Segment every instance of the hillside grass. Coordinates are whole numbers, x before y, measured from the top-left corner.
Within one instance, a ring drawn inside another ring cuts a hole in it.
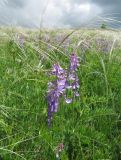
[[[0,110],[0,159],[7,160],[56,160],[55,150],[59,143],[64,143],[64,150],[60,153],[61,160],[121,160],[121,47],[121,41],[120,43],[121,32],[117,31],[99,30],[78,30],[71,34],[72,30],[67,30],[43,31],[40,35],[39,31],[18,29],[2,28],[0,31]],[[73,51],[77,53],[80,59],[80,65],[78,72],[80,86],[79,90],[80,96],[71,104],[66,104],[65,102],[61,101],[58,112],[53,116],[52,127],[48,127],[47,122],[47,83],[52,79],[49,75],[53,63],[59,62],[63,68],[68,68],[69,56]],[[24,36],[24,48],[21,47],[19,41],[16,40],[16,34]],[[99,45],[97,42],[98,39]]]

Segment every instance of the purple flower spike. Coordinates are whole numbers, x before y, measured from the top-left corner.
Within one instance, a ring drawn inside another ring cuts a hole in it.
[[[67,80],[67,84],[66,87],[67,89],[71,89],[73,92],[73,97],[78,97],[79,95],[78,91],[79,85],[79,80],[76,72],[79,65],[79,61],[77,56],[74,52],[72,55],[71,53],[70,64],[70,68]]]
[[[56,80],[57,81],[49,82],[48,85],[48,94],[47,98],[48,104],[48,123],[49,127],[51,124],[53,113],[54,113],[58,111],[59,102],[61,97],[64,96],[65,100],[65,102],[69,104],[72,103],[73,99],[71,98],[67,98],[66,91],[68,89],[70,89],[71,90],[73,94],[73,98],[79,96],[78,90],[79,86],[78,77],[76,72],[79,65],[79,63],[77,55],[74,52],[71,56],[70,61],[70,66],[68,74],[67,73],[58,63],[53,65],[52,69],[51,74],[55,76]]]
[[[79,64],[78,58],[76,54],[74,53],[71,54],[70,65],[70,71],[74,71],[78,68]]]
[[[52,119],[53,112],[54,113],[58,111],[59,101],[60,97],[64,94],[66,87],[65,89],[66,83],[66,75],[67,75],[64,69],[62,68],[61,67],[59,64],[54,64],[52,70],[51,74],[56,76],[56,81],[52,82],[49,82],[48,85],[48,94],[47,98],[48,102],[48,123],[49,127]]]
[[[48,102],[48,125],[50,126],[52,118],[52,115],[55,111],[56,113],[58,108],[59,102],[59,96],[60,94],[56,91],[58,90],[54,90],[50,91],[47,98]]]

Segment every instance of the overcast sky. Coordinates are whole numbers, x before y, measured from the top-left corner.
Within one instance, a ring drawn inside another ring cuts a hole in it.
[[[116,26],[120,27],[121,23],[120,24],[121,16],[121,0],[0,0],[0,25],[22,26],[25,27],[65,27],[63,28],[69,27],[90,26],[94,26],[99,25],[104,22],[104,20],[109,22],[112,27]]]

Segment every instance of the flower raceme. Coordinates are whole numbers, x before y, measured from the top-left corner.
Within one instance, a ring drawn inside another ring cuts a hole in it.
[[[70,59],[70,65],[68,73],[67,72],[67,71],[62,68],[58,63],[53,65],[51,73],[52,76],[53,74],[56,78],[56,80],[48,83],[48,93],[47,97],[48,105],[48,124],[50,127],[53,114],[54,113],[58,111],[59,102],[61,97],[64,96],[66,104],[67,103],[72,103],[73,99],[79,95],[78,91],[79,85],[78,81],[79,83],[78,77],[76,72],[79,65],[79,61],[77,55],[74,53],[72,53]],[[73,91],[73,95],[75,95],[71,98],[67,98],[66,92],[68,89]]]
[[[72,55],[71,53],[70,62],[70,71],[74,71],[77,70],[77,69],[79,65],[79,61],[77,56],[74,52]]]
[[[54,64],[53,67],[52,71],[52,75],[55,75],[56,76],[56,80],[53,82],[49,82],[48,85],[48,94],[47,98],[48,102],[48,125],[50,126],[51,121],[52,117],[52,114],[55,112],[57,112],[59,104],[59,100],[61,96],[62,96],[65,91],[66,77],[66,72],[61,68],[59,64]]]

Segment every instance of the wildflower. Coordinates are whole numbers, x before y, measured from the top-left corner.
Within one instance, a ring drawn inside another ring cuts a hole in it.
[[[52,116],[53,112],[57,112],[58,107],[59,103],[59,95],[56,90],[52,90],[48,95],[47,100],[48,98],[48,125],[50,126],[52,118]]]
[[[79,80],[76,72],[79,65],[79,61],[77,56],[74,52],[71,56],[70,61],[70,68],[68,76],[68,84],[67,88],[71,89],[73,91],[74,95],[74,97],[80,96],[79,95],[78,91],[79,85]]]
[[[77,56],[74,52],[71,56],[70,61],[69,73],[67,75],[67,73],[58,63],[53,65],[51,73],[53,75],[56,77],[56,80],[48,83],[48,94],[47,98],[48,104],[48,125],[50,126],[53,114],[54,113],[58,111],[59,102],[61,97],[64,96],[65,102],[68,104],[72,103],[74,97],[80,96],[79,95],[78,90],[79,86],[79,82],[78,77],[76,72],[79,65],[79,61]],[[73,98],[68,98],[66,94],[66,90],[68,89],[72,90],[73,94]]]
[[[77,69],[79,65],[79,61],[77,55],[74,53],[71,54],[70,63],[70,70],[71,72],[77,70]]]
[[[48,123],[49,127],[52,119],[52,114],[55,112],[57,112],[59,103],[60,96],[61,97],[65,91],[66,77],[66,73],[64,69],[62,68],[61,67],[59,64],[54,64],[52,70],[51,74],[56,76],[56,81],[52,82],[49,82],[48,87],[48,94],[47,98],[48,102]]]
[[[59,64],[58,64],[54,64],[53,66],[52,73],[51,71],[52,75],[58,76],[56,77],[62,79],[65,78],[66,72]]]

